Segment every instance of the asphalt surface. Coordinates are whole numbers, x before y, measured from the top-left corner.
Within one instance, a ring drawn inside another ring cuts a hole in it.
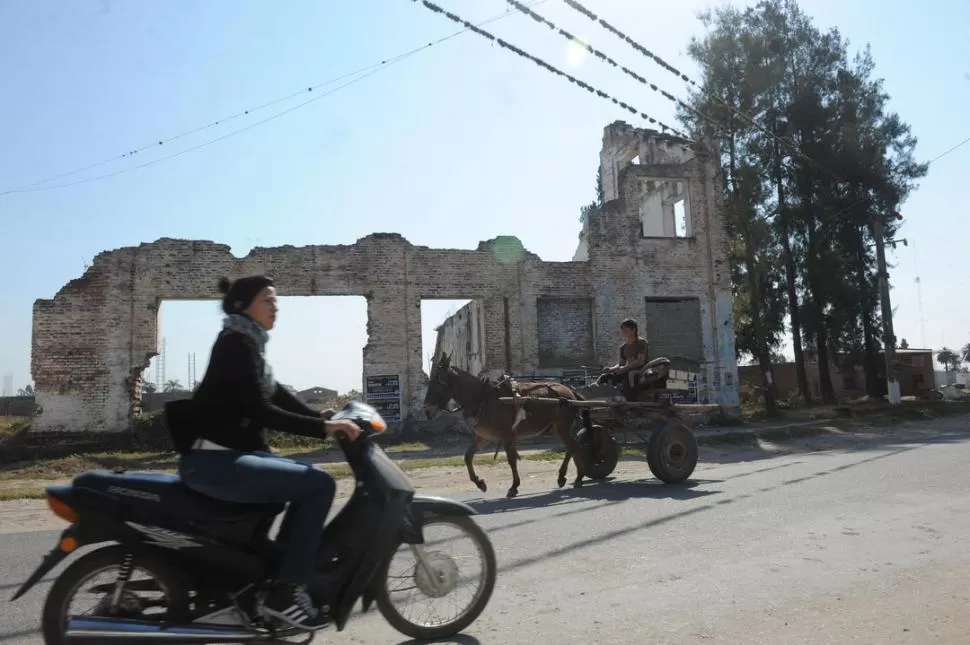
[[[608,644],[796,644],[953,644],[970,642],[970,421],[961,417],[932,422],[933,435],[875,441],[847,449],[809,451],[732,463],[729,458],[699,467],[690,486],[665,486],[652,479],[627,479],[504,500],[497,491],[486,496],[455,495],[475,502],[497,550],[500,570],[496,591],[483,616],[454,643],[553,645],[568,642]],[[55,532],[0,534],[0,645],[40,644],[36,627],[48,581],[15,604],[5,602],[54,541]],[[344,633],[322,632],[315,643],[409,643],[374,613],[354,616]]]

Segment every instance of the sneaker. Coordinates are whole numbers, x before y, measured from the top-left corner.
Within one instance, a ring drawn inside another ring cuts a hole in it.
[[[315,607],[304,587],[292,585],[280,584],[274,586],[268,594],[265,600],[263,611],[267,616],[274,618],[294,628],[311,631],[324,627],[328,622],[326,615]]]

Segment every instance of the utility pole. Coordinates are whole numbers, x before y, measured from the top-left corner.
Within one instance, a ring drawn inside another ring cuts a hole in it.
[[[884,222],[881,216],[877,215],[873,220],[872,225],[877,254],[878,275],[881,297],[880,296],[883,324],[883,339],[886,362],[886,371],[888,398],[890,405],[899,405],[901,401],[899,382],[895,367],[895,352],[896,340],[894,336],[890,298],[889,278],[886,263],[884,243]],[[894,212],[890,217],[901,220],[903,216]]]

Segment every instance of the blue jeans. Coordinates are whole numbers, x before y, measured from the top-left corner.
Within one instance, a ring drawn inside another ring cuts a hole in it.
[[[223,450],[193,450],[179,460],[179,473],[184,483],[195,491],[213,498],[236,503],[269,504],[289,503],[289,508],[284,519],[278,536],[282,557],[278,581],[291,584],[306,584],[311,579],[324,524],[332,504],[336,488],[334,480],[329,474],[310,465],[264,452],[242,452]]]

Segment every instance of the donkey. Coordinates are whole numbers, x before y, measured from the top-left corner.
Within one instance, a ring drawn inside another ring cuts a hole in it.
[[[450,365],[450,356],[444,353],[432,367],[425,403],[425,411],[431,419],[440,411],[447,410],[451,401],[455,401],[474,433],[474,439],[464,458],[470,480],[483,492],[488,490],[484,480],[476,475],[473,463],[474,455],[489,443],[497,442],[504,448],[514,481],[506,494],[510,498],[517,496],[520,482],[517,464],[519,457],[515,446],[518,440],[538,435],[553,427],[565,447],[565,456],[558,473],[558,487],[565,486],[569,460],[573,458],[578,474],[573,486],[581,486],[585,471],[583,452],[570,431],[580,414],[575,407],[567,405],[552,406],[525,401],[518,405],[505,404],[498,398],[518,395],[540,396],[581,401],[581,396],[566,385],[554,382],[516,382],[507,376],[497,383],[473,375]]]

